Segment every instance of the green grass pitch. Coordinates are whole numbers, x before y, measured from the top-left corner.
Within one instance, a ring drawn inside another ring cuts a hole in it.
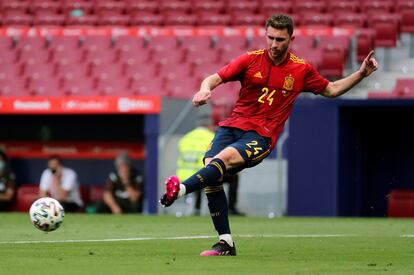
[[[209,217],[138,216],[134,215],[115,216],[74,214],[68,214],[61,228],[54,232],[46,233],[37,230],[30,223],[28,214],[13,214],[5,213],[0,215],[0,274],[414,274],[414,220],[407,219],[293,218],[278,218],[272,219],[244,217],[231,217],[231,224],[237,248],[238,257],[199,257],[200,251],[209,247],[217,240]]]

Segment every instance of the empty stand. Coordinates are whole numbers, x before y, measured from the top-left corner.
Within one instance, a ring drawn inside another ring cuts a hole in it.
[[[397,79],[395,87],[393,91],[393,94],[397,95],[398,97],[409,98],[414,98],[414,78],[406,78],[402,79]]]

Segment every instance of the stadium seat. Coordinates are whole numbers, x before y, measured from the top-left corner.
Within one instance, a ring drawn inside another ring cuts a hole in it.
[[[333,15],[328,13],[304,13],[306,14],[302,14],[301,19],[302,24],[307,27],[328,27],[332,25],[333,19]]]
[[[396,84],[393,90],[393,93],[399,97],[404,98],[414,98],[414,78],[399,78],[398,80],[397,78]]]
[[[331,47],[335,47],[343,49],[344,53],[344,62],[345,62],[350,50],[351,46],[351,40],[349,36],[343,35],[338,35],[334,36],[330,35],[326,35],[324,36],[320,36],[318,39],[318,47],[324,47],[322,48]]]
[[[170,64],[166,64],[159,67],[156,74],[157,74],[159,78],[164,77],[162,78],[169,79],[186,77],[190,77],[192,73],[192,68],[193,67],[188,64],[180,64],[168,63]]]
[[[195,14],[182,14],[168,13],[165,18],[164,23],[166,25],[170,27],[179,26],[192,26],[196,24],[197,18]]]
[[[157,65],[169,65],[173,64],[174,65],[178,65],[184,61],[184,50],[182,49],[176,49],[173,51],[163,49],[159,49],[155,48],[150,52],[152,61]]]
[[[151,52],[147,49],[146,48],[130,50],[125,45],[124,50],[118,50],[117,63],[129,66],[133,66],[136,64],[143,64],[147,62],[150,62],[151,58]]]
[[[98,16],[94,14],[85,14],[81,16],[76,16],[68,15],[66,19],[66,25],[73,26],[80,26],[85,25],[92,26],[96,26],[98,21]]]
[[[247,39],[243,36],[216,36],[218,37],[214,37],[213,42],[214,40],[214,48],[218,49],[223,48],[231,48],[229,47],[236,48],[247,49],[248,43]]]
[[[352,28],[357,29],[366,27],[367,23],[367,16],[364,14],[349,12],[338,12],[340,13],[336,13],[333,19],[333,25],[337,27]]]
[[[73,64],[77,64],[82,61],[83,61],[84,56],[84,52],[80,50],[76,49],[70,49],[72,50],[67,49],[64,49],[60,50],[53,50],[51,54],[51,60],[56,64],[59,66],[62,65]]]
[[[185,62],[189,64],[197,65],[202,66],[208,64],[213,64],[218,62],[219,54],[219,50],[215,49],[211,49],[209,50],[205,50],[201,55],[199,51],[195,50],[190,50],[186,51],[185,58]]]
[[[305,48],[314,48],[315,46],[315,41],[314,36],[310,35],[297,35],[293,41],[291,45],[292,49]],[[265,39],[263,38],[262,38],[263,40]]]
[[[46,77],[32,78],[28,81],[28,90],[30,95],[35,96],[49,96],[60,97],[65,95],[65,92],[61,89],[60,88],[60,84],[58,79],[48,76],[50,77]]]
[[[284,1],[276,0],[278,1],[272,0],[262,0],[262,1],[258,8],[259,10],[258,14],[259,13],[264,15],[267,17],[271,15],[271,14],[282,13],[288,14],[291,13],[292,7],[292,2],[288,1]]]
[[[240,0],[236,1],[229,1],[227,4],[226,9],[226,13],[231,14],[243,13],[246,14],[256,14],[256,13],[258,9],[258,2],[256,1],[243,0]]]
[[[124,76],[123,75],[123,69],[121,65],[117,64],[104,64],[100,66],[95,66],[91,67],[91,69],[90,76],[94,79],[98,81],[103,80],[120,77]]]
[[[340,46],[328,45],[326,46],[322,46],[321,57],[321,61],[319,67],[319,72],[324,76],[331,79],[333,78],[335,79],[342,78],[343,74],[345,59],[345,50]]]
[[[130,17],[131,16],[125,15],[103,15],[102,12],[99,16],[98,21],[98,25],[103,26],[125,26],[129,25]]]
[[[120,51],[141,51],[144,47],[144,40],[142,37],[126,36],[119,36],[114,38],[114,48]]]
[[[162,14],[174,13],[176,14],[180,13],[181,14],[188,14],[191,9],[192,4],[191,1],[183,0],[179,1],[175,0],[160,0],[159,7],[159,13]]]
[[[231,25],[236,26],[264,26],[266,21],[267,17],[262,14],[251,14],[241,13],[243,12],[237,13],[237,12],[232,14],[232,20]]]
[[[255,36],[248,38],[248,50],[252,50],[261,49],[267,48],[266,39],[264,36]]]
[[[3,97],[15,97],[28,96],[28,93],[25,87],[25,81],[23,78],[16,76],[11,76],[6,79],[4,79],[0,78],[0,96]]]
[[[48,26],[57,26],[64,25],[65,21],[66,20],[64,15],[60,14],[46,14],[40,13],[42,14],[36,14],[33,20],[33,24],[37,26],[39,25]]]
[[[26,63],[26,64],[23,68],[23,72],[26,77],[31,78],[36,78],[39,76],[51,77],[56,74],[55,66],[52,64],[48,63],[38,64],[40,63],[30,64],[30,65]]]
[[[79,96],[89,96],[98,95],[94,89],[92,80],[86,77],[79,77],[81,78],[65,79],[66,80],[62,82],[62,90],[66,95]]]
[[[316,0],[314,1],[310,0],[307,0],[303,1],[296,1],[292,9],[294,13],[302,14],[302,15],[314,13],[323,13],[325,10],[326,6],[325,2]]]
[[[126,5],[127,4],[123,1],[105,0],[99,0],[101,1],[96,1],[94,4],[94,12],[102,15],[101,12],[104,11],[110,11],[115,12],[119,14],[121,14],[124,12]]]
[[[7,14],[2,17],[3,25],[12,26],[27,26],[31,25],[33,21],[33,17],[32,15],[24,14]]]
[[[88,35],[90,36],[85,36],[80,38],[81,46],[84,49],[88,51],[92,51],[96,50],[107,49],[111,47],[112,45],[112,39],[109,37],[105,36],[93,35]]]
[[[391,13],[394,5],[394,3],[390,1],[378,0],[372,0],[370,1],[365,1],[361,2],[360,8],[362,13],[369,15],[373,14],[390,13]]]
[[[189,36],[182,36],[178,38],[178,40],[180,47],[189,50],[195,50],[200,52],[201,54],[204,50],[208,50],[212,48],[213,44],[213,42],[210,36],[197,36],[193,37]]]
[[[167,95],[170,97],[181,99],[191,99],[199,87],[200,84],[199,81],[191,77],[178,77],[174,78],[170,78],[166,79],[165,86],[166,91],[167,89]]]
[[[85,77],[90,74],[89,70],[91,69],[88,66],[83,63],[70,63],[66,64],[60,64],[55,67],[57,67],[57,71],[56,73],[59,78],[63,81],[68,80],[77,79]]]
[[[112,77],[114,78],[101,79],[97,81],[96,88],[95,88],[98,94],[102,96],[130,96],[131,94],[130,90],[129,89],[129,84],[127,79],[122,77]]]
[[[101,49],[97,49],[99,50],[89,51],[85,51],[84,58],[84,60],[83,60],[86,64],[90,64],[92,66],[100,66],[100,65],[113,63],[116,59],[117,58],[117,54],[114,50],[106,49],[107,50]]]
[[[225,2],[223,1],[208,0],[206,1],[194,1],[192,5],[192,13],[194,14],[198,14],[198,15],[203,13],[212,14],[221,14],[224,10],[225,6]]]
[[[369,29],[357,29],[356,34],[356,48],[357,60],[360,64],[362,62],[371,50],[374,50],[375,46],[375,30],[371,29],[367,28]]]
[[[414,190],[410,189],[395,189],[390,192],[387,197],[387,205],[388,217],[414,217]]]
[[[43,0],[41,1],[33,1],[30,6],[30,10],[33,14],[37,15],[54,14],[60,13],[59,12],[62,4],[58,1]]]
[[[70,50],[74,50],[79,48],[80,46],[80,41],[78,37],[79,36],[53,36],[49,41],[49,47],[55,51],[61,51],[66,52]]]
[[[401,31],[404,32],[410,33],[414,33],[414,0],[407,0],[402,1],[398,1],[396,5],[396,11],[401,17]]]
[[[385,47],[395,47],[399,36],[399,20],[398,16],[394,14],[383,13],[381,14],[371,14],[370,19],[369,17],[368,23],[369,27],[374,29],[376,31],[375,44],[376,46]]]
[[[0,49],[0,66],[8,64],[13,64],[16,62],[17,58],[17,54],[15,50],[4,48],[6,49]]]
[[[204,13],[199,15],[198,25],[201,26],[207,27],[208,26],[226,26],[230,25],[231,20],[231,16],[228,14],[216,14]]]
[[[126,12],[128,13],[141,14],[154,14],[158,12],[158,9],[159,5],[157,1],[146,0],[142,1],[128,0],[126,6]]]
[[[332,13],[330,14],[335,14],[335,16],[340,15],[344,13],[357,13],[360,5],[358,2],[339,0],[341,1],[329,1],[327,7],[327,12]]]
[[[162,15],[158,14],[146,14],[136,13],[132,12],[131,14],[130,12],[130,23],[132,26],[137,25],[157,26],[161,26],[163,22],[164,18]]]
[[[152,95],[165,96],[167,95],[167,91],[165,88],[164,82],[161,79],[157,78],[146,78],[139,81],[135,81],[135,80],[131,81],[130,88],[131,93],[134,95]]]
[[[303,59],[311,64],[317,69],[318,69],[321,63],[322,55],[322,49],[320,48],[299,48],[295,50],[292,49],[292,52],[300,58]]]
[[[16,201],[16,211],[23,212],[28,212],[32,203],[37,199],[39,198],[39,187],[36,185],[24,185],[17,188]]]
[[[224,105],[229,105],[233,106],[237,99],[239,94],[240,87],[240,83],[238,82],[230,82],[223,85],[221,85],[215,89],[213,94],[212,95],[211,102],[213,106]]]
[[[201,81],[206,77],[217,72],[222,66],[223,65],[215,64],[202,64],[198,66],[194,66],[193,71],[193,78],[199,81],[199,84],[201,84]]]
[[[21,13],[25,13],[29,11],[30,3],[27,1],[19,1],[14,0],[10,1],[4,1],[0,2],[1,6],[1,10],[5,12],[13,11],[17,11]]]

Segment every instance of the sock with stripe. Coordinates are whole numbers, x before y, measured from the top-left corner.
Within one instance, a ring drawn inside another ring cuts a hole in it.
[[[218,186],[214,186],[206,187],[205,191],[208,201],[208,205],[211,217],[215,228],[219,235],[224,237],[222,238],[232,246],[234,245],[231,239],[231,235],[228,217],[228,208],[226,196],[222,185]]]
[[[209,164],[203,168],[186,180],[181,183],[185,186],[186,194],[188,194],[201,189],[208,186],[215,186],[220,185],[223,177],[226,171],[225,163],[219,158],[214,158]]]

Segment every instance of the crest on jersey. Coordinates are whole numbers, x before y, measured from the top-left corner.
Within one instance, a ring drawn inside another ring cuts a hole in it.
[[[283,87],[284,89],[289,91],[293,89],[294,79],[291,75],[290,76],[286,76],[284,82]]]

